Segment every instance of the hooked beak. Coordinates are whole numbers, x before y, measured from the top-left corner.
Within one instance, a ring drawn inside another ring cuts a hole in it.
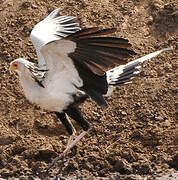
[[[9,68],[10,74],[15,70],[10,66]]]
[[[9,68],[10,73],[11,75],[14,71],[15,73],[15,70],[12,66],[11,64]]]

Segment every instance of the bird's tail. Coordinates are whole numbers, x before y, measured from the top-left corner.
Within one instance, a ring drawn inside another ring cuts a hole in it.
[[[108,91],[106,96],[109,96],[112,92],[115,86],[120,86],[131,82],[131,81],[134,77],[136,74],[140,73],[140,64],[147,60],[151,59],[151,58],[156,56],[163,52],[173,50],[172,46],[171,48],[166,48],[149,54],[137,59],[130,62],[125,65],[122,65],[114,68],[106,72],[107,76],[107,81],[109,86]]]

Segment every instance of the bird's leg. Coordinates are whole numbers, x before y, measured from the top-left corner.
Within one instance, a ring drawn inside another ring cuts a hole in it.
[[[66,111],[65,109],[65,113],[68,115],[80,125],[84,131],[73,141],[71,143],[71,141],[73,137],[69,138],[69,141],[66,148],[58,157],[54,159],[52,163],[47,167],[47,171],[48,170],[55,165],[56,162],[64,157],[75,144],[81,140],[81,138],[85,136],[90,128],[90,126],[88,122],[84,119],[82,115],[78,109],[78,108],[73,105],[71,107],[70,105]],[[64,115],[62,115],[63,120],[64,119]],[[62,119],[61,122],[63,122]],[[69,121],[67,121],[67,122],[71,122]],[[66,129],[68,127],[67,125]],[[65,121],[66,123],[66,119]]]
[[[55,112],[57,116],[65,127],[67,131],[71,136],[75,134],[76,131],[71,122],[69,118],[68,118],[66,113],[63,113]]]
[[[56,162],[61,159],[68,153],[71,148],[75,146],[75,144],[81,140],[81,138],[85,136],[90,128],[89,122],[85,120],[80,112],[76,106],[72,105],[71,106],[70,105],[66,111],[65,109],[65,113],[57,113],[57,114],[61,121],[65,126],[71,136],[69,139],[66,149],[56,158],[53,161],[47,168],[47,170],[48,170],[55,165]],[[74,141],[72,141],[73,137],[73,130],[74,128],[71,123],[69,119],[67,119],[66,114],[74,120],[81,126],[84,131],[78,136],[77,137]]]
[[[70,137],[68,141],[67,146],[68,147],[73,140],[73,138],[75,135],[76,131],[71,122],[69,118],[68,118],[66,113],[62,113],[56,112],[57,117],[59,118],[62,123],[66,128],[66,129],[70,135]]]
[[[76,143],[78,143],[81,139],[83,137],[87,134],[88,131],[84,131],[78,136],[77,136],[75,140],[69,143],[68,144],[66,148],[63,152],[64,153],[62,153],[58,156],[58,160],[59,160],[65,156],[69,151],[72,147],[74,147]]]
[[[68,114],[66,115],[68,115],[74,120],[82,127],[84,131],[73,141],[71,143],[71,138],[69,138],[69,140],[68,144],[66,148],[62,154],[59,156],[61,157],[67,153],[77,142],[79,142],[82,137],[85,136],[88,131],[90,127],[89,123],[87,123],[89,122],[85,120],[80,112],[76,106],[72,105],[73,106],[68,107],[68,109],[64,111]]]
[[[65,112],[59,113],[60,112],[55,112],[55,113],[65,127],[67,131],[70,135],[70,137],[68,141],[67,146],[65,150],[66,151],[62,153],[63,155],[63,157],[70,148],[71,150],[71,145],[69,145],[73,142],[73,138],[75,135],[76,131],[71,122],[69,118],[68,118],[66,113]],[[57,161],[62,158],[62,154],[60,158],[58,157],[53,160],[51,164],[49,164],[49,165],[46,169],[47,171],[56,164]]]
[[[73,146],[75,146],[76,143],[80,141],[82,137],[84,137],[87,133],[89,131],[84,131],[78,136],[77,137],[74,141],[70,142],[70,145],[69,142],[66,148],[63,152],[64,153],[62,153],[57,157],[53,160],[51,164],[48,165],[50,166],[47,166],[46,170],[48,171],[50,169],[58,162],[58,160],[62,159],[64,156],[65,158],[65,156]]]
[[[78,108],[79,107],[77,107],[73,105],[69,107],[67,108],[69,109],[65,110],[65,111],[69,117],[70,117],[77,122],[77,124],[81,126],[84,131],[88,131],[90,127],[90,126],[87,120],[85,119],[84,118]]]
[[[66,148],[72,143],[75,135],[75,133],[73,133],[69,138],[69,139],[67,143],[67,147]]]
[[[83,118],[80,112],[77,107],[72,105],[73,106],[69,106],[67,110],[65,110],[66,114],[70,116],[73,119],[82,127],[84,131],[73,141],[71,141],[73,138],[73,136],[70,137],[66,148],[62,154],[60,155],[61,157],[67,153],[78,141],[80,141],[81,138],[86,134],[90,127],[88,122]]]

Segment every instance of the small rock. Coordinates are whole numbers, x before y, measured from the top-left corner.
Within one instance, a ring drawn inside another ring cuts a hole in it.
[[[162,125],[165,127],[169,127],[171,124],[169,120],[166,120],[165,123],[164,121]]]
[[[39,150],[39,154],[42,159],[45,158],[43,159],[49,158],[53,156],[57,155],[54,150],[51,144],[46,144],[42,146]]]
[[[125,116],[128,114],[124,111],[121,111],[121,113],[124,117]]]
[[[4,135],[5,136],[0,136],[0,145],[5,145],[12,144],[15,140],[16,139],[12,136],[8,136]]]
[[[153,16],[149,16],[148,19],[148,25],[151,25],[152,24],[154,19]]]
[[[137,153],[133,152],[135,151],[130,150],[129,152],[123,152],[121,156],[121,157],[125,159],[129,162],[134,162],[138,161],[138,157]]]
[[[115,164],[114,167],[114,171],[120,172],[122,174],[131,174],[132,172],[131,166],[129,164],[125,159],[118,159]]]
[[[171,168],[173,168],[178,171],[178,154],[177,154],[172,158],[173,159],[168,162],[168,163]]]
[[[26,9],[30,7],[31,5],[31,3],[29,2],[23,2],[21,6],[22,8]]]
[[[161,116],[156,116],[154,119],[157,121],[164,121],[164,118]]]
[[[144,163],[137,163],[133,165],[132,166],[134,173],[142,175],[150,174],[151,173],[151,169],[149,163],[142,162]]]

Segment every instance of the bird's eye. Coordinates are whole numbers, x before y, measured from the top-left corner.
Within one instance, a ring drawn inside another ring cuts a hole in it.
[[[12,65],[12,68],[16,70],[18,67],[18,62],[14,62]]]

